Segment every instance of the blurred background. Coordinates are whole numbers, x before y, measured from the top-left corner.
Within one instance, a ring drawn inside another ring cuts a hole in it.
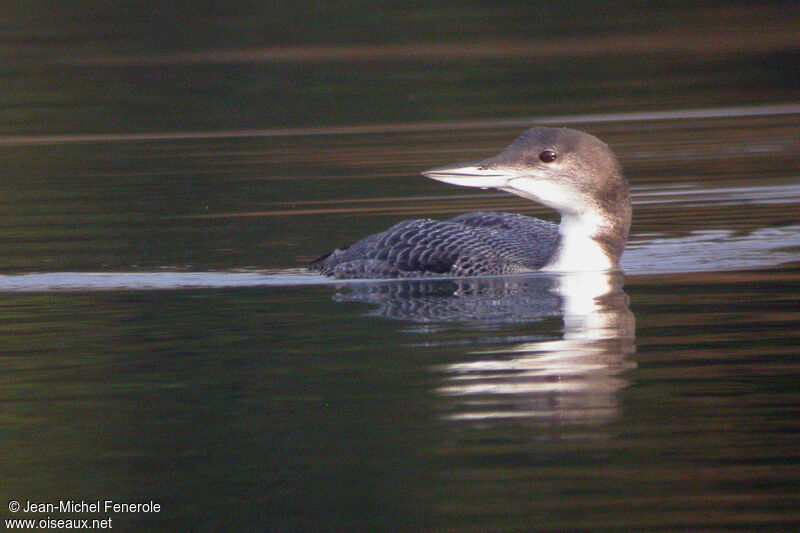
[[[800,53],[800,10],[795,2],[734,1],[562,2],[513,1],[337,2],[300,1],[270,2],[55,1],[7,2],[0,16],[2,76],[0,98],[0,130],[7,135],[229,130],[511,118],[764,104],[794,100],[798,96]]]

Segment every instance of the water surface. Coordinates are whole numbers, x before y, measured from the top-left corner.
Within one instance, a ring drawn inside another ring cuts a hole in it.
[[[45,518],[6,511],[8,501],[108,500],[161,503],[160,514],[110,514],[121,531],[798,531],[800,495],[800,380],[800,109],[797,97],[795,12],[787,3],[649,3],[646,13],[624,2],[613,12],[591,3],[575,12],[566,4],[530,11],[530,2],[459,9],[432,3],[375,10],[355,2],[350,11],[311,6],[262,12],[248,7],[131,9],[113,2],[89,9],[35,9],[17,2],[0,16],[4,77],[0,118],[0,482],[1,518]],[[434,281],[335,282],[304,270],[314,257],[409,217],[443,218],[474,210],[505,210],[556,220],[554,212],[506,194],[449,187],[418,175],[427,168],[494,155],[532,123],[577,127],[600,137],[617,152],[632,186],[635,219],[621,274],[584,276],[546,275]],[[107,514],[53,514],[53,518],[107,518]]]

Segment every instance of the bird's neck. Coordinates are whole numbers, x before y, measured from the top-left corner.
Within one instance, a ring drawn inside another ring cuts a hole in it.
[[[610,270],[616,268],[618,257],[614,257],[613,253],[605,243],[609,238],[620,238],[614,235],[615,228],[599,215],[591,214],[579,216],[564,213],[559,226],[559,235],[553,255],[546,265],[541,269],[548,271],[570,271],[577,272]]]

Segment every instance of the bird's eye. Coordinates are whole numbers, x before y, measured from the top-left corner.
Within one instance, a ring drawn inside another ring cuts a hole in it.
[[[557,153],[551,150],[544,150],[539,154],[539,158],[542,162],[547,163],[551,163],[557,159]]]

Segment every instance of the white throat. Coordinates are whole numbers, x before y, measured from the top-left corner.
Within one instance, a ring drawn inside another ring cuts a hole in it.
[[[559,231],[560,236],[554,256],[541,270],[548,271],[580,272],[609,270],[613,268],[612,260],[608,256],[606,252],[593,237],[597,235],[605,225],[602,217],[598,215],[585,215],[581,217],[573,215],[562,215]]]

